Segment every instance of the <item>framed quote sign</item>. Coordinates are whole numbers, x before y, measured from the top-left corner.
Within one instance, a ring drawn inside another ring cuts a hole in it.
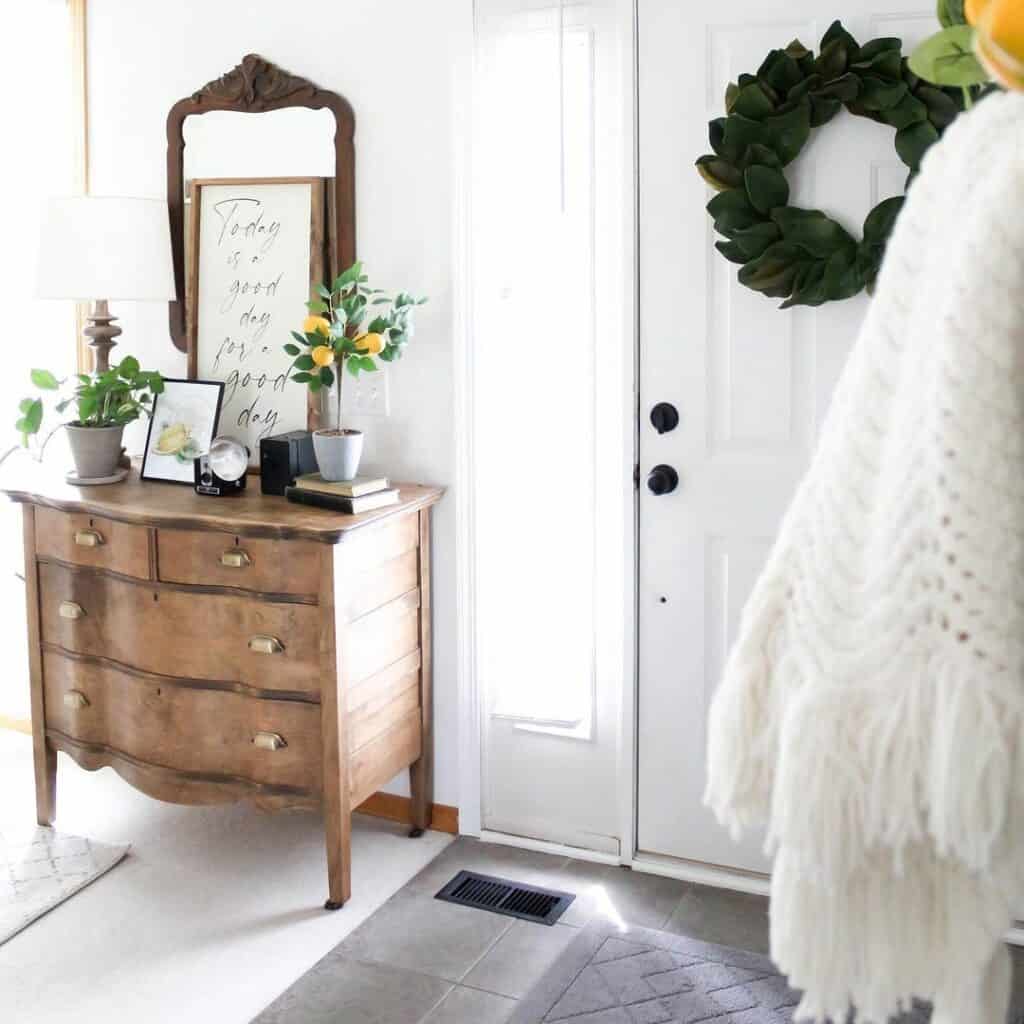
[[[224,382],[219,431],[235,437],[250,448],[250,465],[258,464],[260,439],[289,430],[315,428],[320,406],[306,388],[288,381],[289,357],[282,351],[291,330],[300,329],[312,287],[324,280],[325,255],[324,232],[326,186],[324,178],[265,178],[261,179],[200,179],[190,182],[190,204],[186,260],[186,296],[189,344],[189,377]]]

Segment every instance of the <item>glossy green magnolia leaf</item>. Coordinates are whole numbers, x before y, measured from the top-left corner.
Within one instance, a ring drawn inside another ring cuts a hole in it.
[[[739,262],[744,262],[759,257],[772,244],[780,240],[781,234],[777,226],[772,221],[765,221],[733,233],[732,242],[744,256]]]
[[[910,70],[921,78],[935,85],[963,88],[987,83],[990,77],[974,54],[974,28],[965,24],[956,24],[943,30],[927,39],[916,48],[909,59]]]
[[[760,82],[754,82],[739,90],[730,108],[730,114],[737,114],[755,120],[762,120],[775,112],[775,106]]]
[[[775,168],[756,165],[747,168],[744,174],[744,183],[748,199],[755,210],[763,215],[767,215],[774,208],[787,205],[789,199],[790,189],[784,174]]]
[[[749,257],[744,249],[735,241],[727,240],[715,242],[715,247],[725,258],[734,263],[741,264],[748,262]]]
[[[743,181],[742,172],[722,158],[712,153],[698,158],[695,164],[700,175],[711,187],[719,191],[740,187]]]
[[[783,166],[787,165],[797,157],[807,142],[810,132],[810,103],[805,99],[794,109],[784,114],[766,119],[763,123],[771,134],[767,144],[775,150]]]
[[[796,247],[783,242],[778,242],[766,249],[761,256],[745,265],[738,274],[741,283],[770,297],[785,297],[789,295],[794,280],[799,270],[804,257]]]
[[[939,134],[936,128],[928,121],[922,121],[911,125],[897,132],[895,139],[895,148],[902,161],[914,172],[918,171],[925,152],[939,139]]]
[[[785,242],[802,250],[805,254],[819,258],[829,258],[837,251],[844,249],[856,250],[856,242],[844,228],[821,211],[784,207],[772,211],[772,219],[778,226]]]

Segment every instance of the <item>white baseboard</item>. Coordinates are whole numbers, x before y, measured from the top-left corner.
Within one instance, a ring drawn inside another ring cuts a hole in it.
[[[562,857],[570,857],[583,861],[601,864],[620,865],[620,859],[618,855],[513,835],[501,832],[485,830],[480,831],[479,838],[483,842],[520,848]]]

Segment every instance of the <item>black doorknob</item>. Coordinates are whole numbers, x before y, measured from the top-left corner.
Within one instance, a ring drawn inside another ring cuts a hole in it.
[[[677,488],[679,481],[678,473],[672,466],[661,464],[654,467],[650,472],[647,479],[647,486],[653,495],[662,495],[672,492]]]
[[[679,425],[679,414],[675,406],[667,402],[660,402],[653,407],[650,414],[650,421],[658,433],[663,434],[673,430]]]

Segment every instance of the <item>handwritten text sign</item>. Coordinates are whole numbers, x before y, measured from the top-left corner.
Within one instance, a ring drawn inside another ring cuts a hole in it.
[[[258,462],[260,438],[307,427],[307,388],[288,381],[289,359],[282,347],[289,339],[289,332],[301,326],[310,289],[311,208],[313,183],[203,184],[199,191],[198,272],[196,337],[198,378],[225,381],[219,431],[239,439],[250,448],[250,463]]]

